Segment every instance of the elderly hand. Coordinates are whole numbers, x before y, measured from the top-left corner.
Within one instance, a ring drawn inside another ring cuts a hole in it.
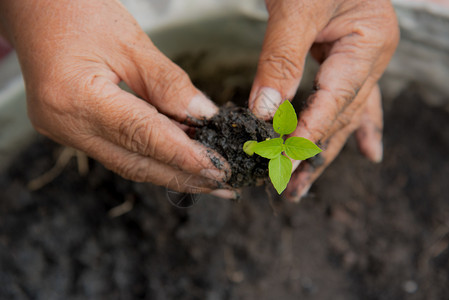
[[[226,160],[189,138],[176,121],[194,120],[213,116],[217,110],[214,104],[193,86],[187,75],[160,52],[156,48],[134,19],[117,0],[59,0],[18,0],[0,2],[1,31],[15,47],[20,61],[26,85],[29,116],[33,124],[38,131],[61,143],[78,148],[124,177],[135,181],[150,182],[184,192],[212,193],[221,197],[232,198],[236,196],[234,192],[223,188],[229,174]],[[120,89],[117,84],[122,80],[142,98],[137,97]],[[211,156],[218,158],[222,165],[220,169],[212,163]]]
[[[306,108],[300,113],[298,127],[292,135],[307,138],[319,144],[324,150],[317,159],[293,164],[297,167],[285,192],[286,197],[298,201],[308,190],[314,181],[335,158],[351,133],[356,130],[356,135],[360,151],[372,161],[379,162],[382,158],[382,109],[377,82],[393,54],[399,39],[399,32],[396,17],[390,1],[386,0],[371,1],[367,0],[286,0],[282,1],[266,0],[269,17],[264,43],[250,97],[249,106],[259,118],[270,119],[283,99],[293,99],[301,79],[305,61],[308,51],[321,64],[315,80],[315,92],[308,100]]]

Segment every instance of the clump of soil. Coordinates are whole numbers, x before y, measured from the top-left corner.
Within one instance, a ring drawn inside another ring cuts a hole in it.
[[[201,127],[196,130],[195,139],[210,148],[216,151],[226,159],[231,167],[232,175],[227,183],[233,187],[254,186],[264,181],[268,176],[268,160],[257,155],[249,156],[243,150],[243,145],[246,141],[251,140],[261,141],[277,136],[270,123],[258,119],[249,109],[241,107],[228,103],[220,109],[219,113],[209,120]]]

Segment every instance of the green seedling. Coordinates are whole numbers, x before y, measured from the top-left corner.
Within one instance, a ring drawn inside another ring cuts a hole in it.
[[[251,156],[255,153],[270,160],[268,166],[269,172],[269,176],[273,185],[280,195],[285,189],[291,177],[292,169],[292,163],[290,159],[299,160],[304,160],[314,156],[322,151],[319,147],[309,140],[301,137],[290,137],[286,139],[284,136],[290,134],[296,129],[298,121],[295,111],[291,103],[286,100],[278,108],[273,118],[273,127],[276,132],[280,134],[280,138],[274,138],[259,142],[251,140],[244,143],[243,148],[244,152]]]

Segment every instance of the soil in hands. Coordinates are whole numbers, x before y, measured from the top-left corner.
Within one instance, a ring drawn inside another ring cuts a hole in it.
[[[246,108],[236,106],[231,103],[228,103],[220,109],[219,113],[209,120],[201,127],[196,130],[195,135],[195,139],[210,148],[216,151],[226,159],[230,165],[232,173],[230,178],[228,184],[235,188],[246,186],[255,186],[265,181],[268,177],[268,160],[257,155],[249,156],[243,150],[243,145],[246,141],[251,140],[261,141],[278,136],[274,131],[270,123],[257,119],[255,115]]]

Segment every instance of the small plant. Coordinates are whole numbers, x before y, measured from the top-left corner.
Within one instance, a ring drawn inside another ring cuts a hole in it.
[[[268,167],[269,171],[269,176],[273,185],[280,195],[285,189],[291,177],[292,169],[292,163],[289,158],[296,160],[304,160],[314,156],[322,151],[319,147],[309,140],[301,137],[290,137],[284,140],[284,135],[290,134],[296,129],[298,121],[295,111],[291,103],[286,100],[278,108],[273,118],[273,127],[276,132],[280,134],[280,138],[275,138],[260,142],[251,140],[244,143],[243,148],[244,152],[251,156],[255,153],[265,158],[270,159]]]

